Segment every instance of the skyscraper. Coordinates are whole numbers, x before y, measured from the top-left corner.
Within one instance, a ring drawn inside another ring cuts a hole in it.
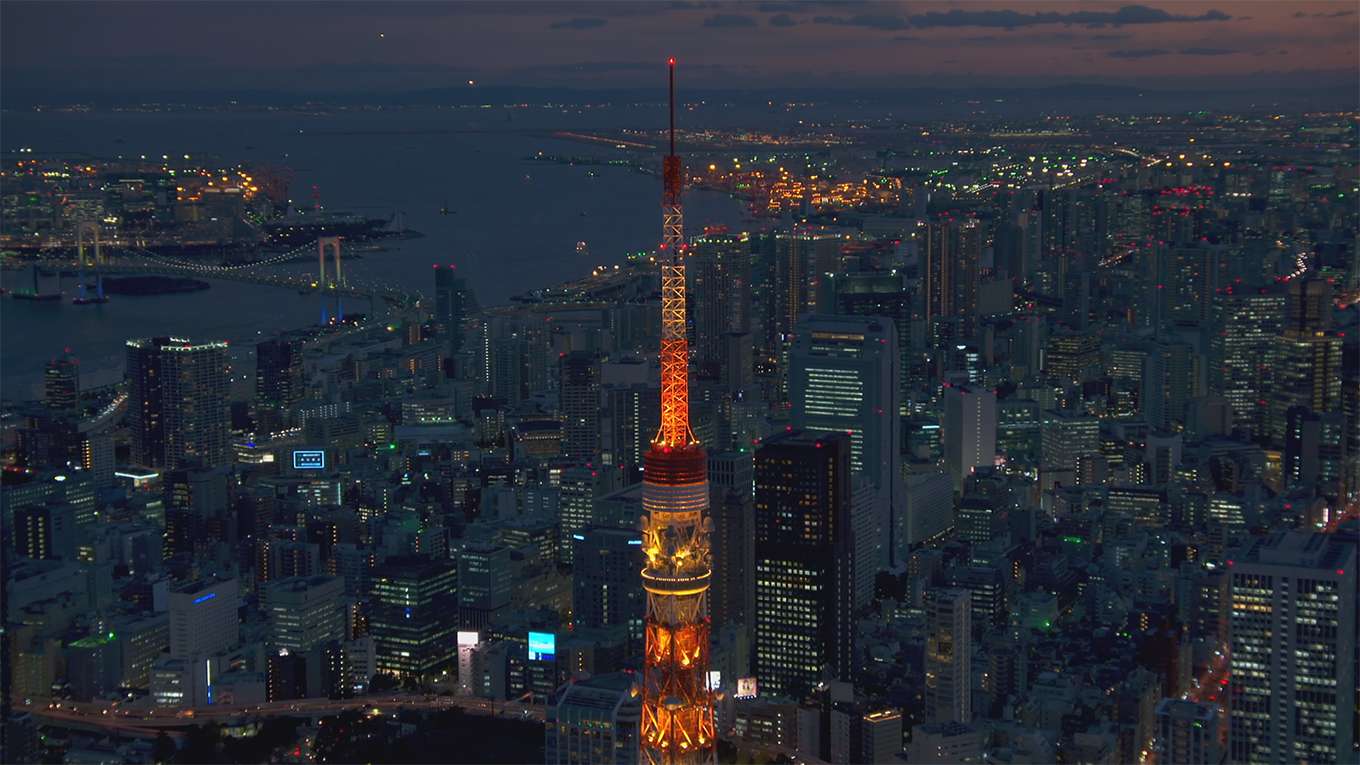
[[[864,475],[879,493],[878,533],[887,540],[886,550],[894,564],[904,562],[907,553],[905,515],[901,507],[900,433],[897,338],[895,325],[884,318],[812,315],[800,322],[790,357],[789,387],[793,427],[800,429],[841,432],[850,435],[851,469]],[[879,565],[890,564],[886,556]]]
[[[966,219],[958,225],[957,251],[952,258],[956,276],[953,280],[955,294],[954,301],[954,310],[960,321],[959,341],[974,337],[977,325],[978,301],[978,288],[982,268],[983,234],[982,227],[976,219]]]
[[[714,563],[713,598],[711,605],[714,622],[720,626],[732,623],[749,624],[753,605],[754,588],[752,575],[753,555],[753,508],[752,504],[753,456],[750,451],[712,453],[709,457],[710,503],[713,522],[712,551]]]
[[[907,399],[907,391],[912,369],[911,362],[912,337],[911,333],[913,293],[904,285],[903,276],[895,272],[884,271],[878,272],[844,274],[837,281],[837,313],[844,315],[885,317],[895,325],[899,355],[898,371],[899,389],[898,401],[900,407]]]
[[[975,220],[957,220],[948,217],[930,222],[921,230],[924,240],[921,250],[920,276],[922,285],[921,316],[925,321],[928,343],[937,344],[950,340],[963,340],[971,336],[976,327],[977,291],[982,250],[982,234],[980,224]]]
[[[457,565],[451,561],[414,558],[392,558],[372,572],[370,595],[372,610],[369,619],[369,631],[374,640],[377,670],[402,678],[416,676],[451,665],[457,659]]]
[[[129,383],[128,415],[132,434],[132,460],[144,466],[176,468],[195,462],[208,466],[223,464],[229,460],[228,437],[229,359],[226,342],[193,343],[183,339],[161,337],[127,341],[127,375]]]
[[[434,267],[435,285],[435,307],[433,319],[438,327],[449,335],[449,347],[451,352],[457,353],[463,346],[462,322],[475,307],[466,282],[458,273],[454,265],[443,267],[436,263]]]
[[[1100,434],[1098,418],[1066,411],[1049,411],[1044,414],[1041,426],[1041,436],[1040,481],[1043,488],[1050,488],[1055,481],[1067,485],[1077,484],[1077,464],[1081,458],[1099,454]]]
[[[215,543],[228,543],[235,529],[234,519],[228,521],[228,476],[223,470],[181,469],[166,472],[163,477],[164,517],[163,558],[170,559],[180,555],[191,556],[196,551],[209,549]]]
[[[257,432],[267,434],[281,428],[290,421],[291,411],[306,395],[302,359],[302,345],[300,341],[287,337],[279,337],[256,344],[256,377],[255,381]]]
[[[558,523],[560,532],[559,547],[559,559],[565,563],[572,564],[575,548],[573,536],[594,523],[594,506],[599,472],[594,468],[584,465],[575,465],[563,469],[559,481]]]
[[[956,231],[949,220],[928,222],[923,229],[924,243],[921,249],[922,258],[920,269],[922,286],[921,295],[922,317],[925,321],[928,341],[932,344],[939,342],[941,334],[940,324],[954,313],[954,270],[953,253],[955,249]]]
[[[1223,396],[1231,406],[1235,421],[1257,436],[1265,433],[1268,410],[1263,404],[1270,358],[1270,350],[1283,326],[1285,303],[1284,295],[1267,289],[1254,290],[1229,288],[1214,295],[1209,341],[1208,364],[1208,387],[1210,393]]]
[[[776,234],[775,286],[773,327],[776,339],[786,343],[802,316],[813,309],[817,286],[823,273],[837,270],[837,260],[840,248],[840,239],[832,234],[817,232],[795,231]]]
[[[79,361],[66,352],[60,357],[52,359],[48,362],[44,370],[44,404],[55,412],[70,414],[75,413],[79,405],[80,393]]]
[[[925,701],[926,715],[931,722],[952,722],[967,723],[971,721],[971,640],[971,595],[967,589],[942,589],[929,591],[926,596],[927,622],[927,639],[925,655]]]
[[[1317,330],[1310,333],[1289,329],[1275,341],[1269,362],[1269,392],[1268,434],[1273,444],[1282,445],[1285,441],[1287,412],[1294,406],[1305,407],[1320,414],[1340,411],[1343,352],[1343,337],[1336,333]]]
[[[965,386],[950,386],[944,390],[945,415],[942,431],[946,465],[953,479],[956,491],[962,489],[964,481],[977,467],[992,465],[995,459],[997,430],[996,397],[992,391]]]
[[[850,472],[850,438],[844,434],[791,431],[768,438],[755,454],[755,670],[762,687],[774,694],[798,695],[818,684],[826,667],[841,681],[854,682],[855,635],[853,613],[855,579]]]
[[[1293,407],[1287,411],[1283,461],[1283,479],[1288,487],[1311,487],[1321,496],[1339,498],[1347,451],[1345,440],[1346,418],[1339,412],[1318,414],[1304,407]]]
[[[562,451],[565,458],[584,463],[594,462],[597,458],[600,446],[600,363],[597,354],[587,351],[572,351],[562,358],[560,364],[560,407],[564,421]]]
[[[1329,282],[1313,273],[1291,280],[1287,286],[1286,297],[1286,313],[1284,327],[1285,331],[1308,335],[1331,329],[1332,321],[1332,289]]]
[[[717,232],[708,232],[693,239],[689,274],[693,288],[695,360],[701,375],[716,378],[726,356],[727,334],[748,332],[750,328],[750,283],[749,245],[746,236]]]
[[[631,529],[594,526],[581,530],[572,536],[574,552],[572,577],[573,597],[573,620],[578,627],[592,628],[627,625],[630,636],[641,637],[646,600],[636,585],[637,576],[643,562],[642,541],[638,531]]]
[[[1230,554],[1227,563],[1231,572],[1229,760],[1237,763],[1343,763],[1352,755],[1356,677],[1357,552],[1354,543],[1331,535],[1278,531]]]

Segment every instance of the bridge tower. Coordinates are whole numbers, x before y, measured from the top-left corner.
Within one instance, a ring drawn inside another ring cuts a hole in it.
[[[341,250],[341,236],[329,236],[318,238],[318,263],[319,269],[318,288],[325,289],[331,287],[342,287],[347,285],[342,269]],[[328,247],[333,254],[333,262],[334,278],[332,282],[327,282],[327,274],[326,261]]]
[[[78,224],[77,229],[77,254],[79,267],[84,268],[87,264],[87,254],[88,256],[88,265],[93,268],[104,263],[100,233],[100,226],[94,221],[85,221]],[[87,244],[92,244],[92,251],[87,253]]]
[[[99,267],[105,263],[100,236],[100,225],[93,221],[82,221],[76,227],[77,247],[78,273],[77,295],[72,302],[79,304],[102,303],[107,302],[104,292],[102,277]],[[95,277],[95,295],[87,295],[86,272],[87,264]]]

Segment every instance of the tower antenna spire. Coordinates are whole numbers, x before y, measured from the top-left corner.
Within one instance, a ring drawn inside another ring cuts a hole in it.
[[[675,157],[675,57],[670,57],[668,61],[669,79],[669,155]]]
[[[675,153],[674,58],[669,58],[669,153],[663,158],[663,239],[659,252],[662,291],[660,356],[661,376],[660,426],[644,459],[642,543],[647,562],[640,576],[647,597],[640,748],[642,761],[650,765],[710,765],[716,760],[713,694],[708,684],[710,632],[707,597],[712,570],[709,540],[707,456],[690,429],[688,411],[688,347],[686,335],[686,273],[682,199],[683,175],[681,159]]]

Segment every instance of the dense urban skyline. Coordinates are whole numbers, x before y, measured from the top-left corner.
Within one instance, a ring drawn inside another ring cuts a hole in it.
[[[442,762],[602,765],[1059,763],[1345,765],[1360,760],[1360,210],[1353,7],[1327,4],[523,3],[507,4],[4,4],[0,145],[0,761],[17,763]]]

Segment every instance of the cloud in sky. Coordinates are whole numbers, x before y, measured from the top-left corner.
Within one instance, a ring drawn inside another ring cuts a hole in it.
[[[616,62],[663,60],[672,53],[686,62],[687,83],[708,87],[806,86],[810,81],[873,83],[920,79],[988,82],[1000,77],[1062,82],[1078,76],[1095,80],[1164,82],[1167,76],[1250,80],[1252,67],[1271,66],[1284,72],[1354,70],[1360,19],[1353,5],[1305,1],[1281,6],[1230,0],[1134,0],[1088,5],[1055,0],[975,0],[953,3],[912,0],[784,0],[641,2],[541,0],[429,2],[316,2],[311,4],[209,0],[191,3],[139,2],[0,2],[0,74],[5,88],[43,91],[92,86],[116,92],[190,87],[352,91],[372,87],[400,90],[446,86],[452,80],[516,86],[535,79],[523,75],[532,66],[563,73],[556,81],[585,87],[632,86],[649,82],[650,70],[574,65],[606,56]],[[842,78],[823,68],[807,69],[811,59],[835,61]],[[1288,62],[1275,55],[1284,46],[1292,51]],[[1082,54],[1094,57],[1073,71]],[[946,65],[946,58],[956,58],[967,66]]]
[[[1176,14],[1162,9],[1139,5],[1126,5],[1112,11],[1034,12],[1028,13],[1012,10],[975,10],[953,9],[946,11],[933,11],[911,16],[910,23],[917,28],[942,27],[989,27],[1011,29],[1040,25],[1076,25],[1093,27],[1190,22],[1226,21],[1232,19],[1230,15],[1218,10],[1211,10],[1195,15]]]
[[[602,18],[590,17],[578,17],[555,22],[549,25],[550,29],[584,30],[600,28],[607,24],[607,20]]]
[[[748,28],[757,26],[756,20],[750,16],[741,14],[726,14],[720,13],[705,18],[701,25],[706,28]]]
[[[861,27],[882,30],[904,30],[912,26],[906,18],[893,14],[872,14],[860,14],[848,17],[834,16],[818,16],[813,18],[813,24]]]
[[[1110,58],[1131,60],[1156,57],[1170,55],[1171,51],[1164,49],[1121,49],[1111,51],[1107,54]]]
[[[822,15],[812,18],[815,24],[850,26],[887,30],[963,27],[1014,29],[1044,25],[1057,25],[1097,27],[1174,23],[1228,21],[1233,17],[1215,8],[1199,14],[1186,15],[1141,5],[1126,5],[1112,11],[1046,11],[1026,12],[1007,9],[953,9],[946,11],[932,11],[911,15],[900,15],[892,13],[866,13],[847,16]]]
[[[1107,55],[1111,58],[1133,60],[1173,55],[1190,56],[1218,56],[1235,55],[1241,51],[1221,48],[1199,47],[1188,47],[1175,50],[1157,48],[1137,49],[1123,49],[1110,51]]]

